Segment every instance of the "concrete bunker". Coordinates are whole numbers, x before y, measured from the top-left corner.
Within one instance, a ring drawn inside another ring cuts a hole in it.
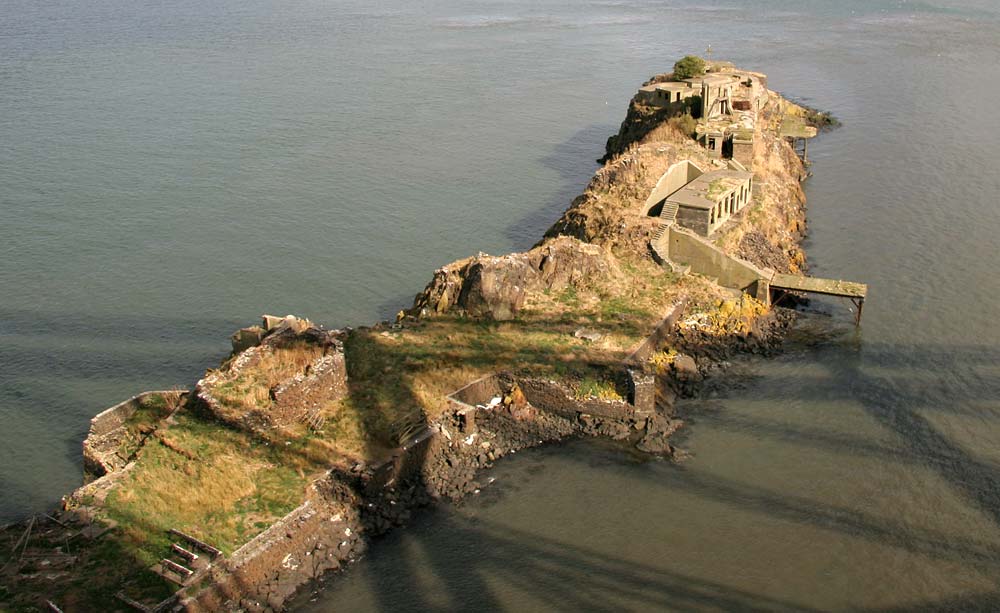
[[[672,165],[657,183],[644,205],[645,215],[659,217],[666,223],[677,223],[703,236],[708,236],[749,203],[752,197],[753,175],[738,164],[730,163],[729,167],[704,173],[690,161],[685,160]]]
[[[666,199],[704,173],[697,165],[688,160],[682,160],[670,166],[657,182],[652,192],[645,202],[643,214],[648,216],[657,217],[661,216],[663,207]]]
[[[677,204],[676,222],[702,236],[708,236],[728,220],[731,216],[744,208],[751,198],[753,177],[751,173],[731,168],[726,168],[703,174],[668,198],[667,202]]]

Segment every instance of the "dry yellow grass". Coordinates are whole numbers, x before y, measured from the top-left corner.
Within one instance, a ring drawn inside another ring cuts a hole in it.
[[[183,411],[168,431],[167,440],[153,439],[140,451],[137,466],[122,478],[109,495],[103,507],[104,512],[123,526],[122,538],[145,562],[152,563],[164,555],[168,546],[167,530],[176,528],[193,534],[229,552],[301,502],[305,485],[322,467],[298,447],[270,444]]]
[[[305,371],[307,367],[324,354],[323,347],[303,342],[287,347],[278,348],[264,347],[259,348],[259,358],[238,372],[230,371],[228,377],[223,371],[223,376],[212,388],[213,397],[236,414],[253,409],[266,409],[272,405],[271,390],[277,384]]]

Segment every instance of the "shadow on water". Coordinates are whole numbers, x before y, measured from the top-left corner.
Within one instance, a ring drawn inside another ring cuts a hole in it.
[[[537,242],[539,238],[559,217],[570,205],[574,198],[582,193],[597,166],[597,162],[588,162],[604,155],[604,146],[607,138],[617,130],[617,126],[594,124],[573,134],[570,138],[559,144],[547,155],[540,159],[542,165],[557,172],[559,176],[559,184],[555,193],[538,207],[533,207],[530,213],[514,221],[505,231],[505,236],[512,242],[515,249],[526,249]]]
[[[381,610],[495,610],[510,606],[512,597],[527,597],[551,610],[620,610],[625,603],[647,609],[804,610],[803,606],[774,595],[759,594],[711,579],[658,568],[581,545],[578,538],[569,542],[446,511],[433,511],[432,530],[417,527],[380,544],[367,562],[368,589]],[[921,389],[909,391],[905,379],[926,377],[922,365],[944,378],[957,376],[956,369],[978,365],[991,366],[1000,356],[1000,350],[981,347],[881,346],[866,355],[855,348],[835,350],[814,362],[826,368],[830,379],[822,378],[822,389],[835,389],[855,402],[895,439],[886,445],[845,434],[824,431],[821,426],[802,427],[758,416],[734,415],[730,412],[700,413],[696,421],[726,426],[827,451],[867,455],[881,461],[900,461],[932,469],[963,497],[1000,527],[1000,469],[976,458],[938,430],[915,409],[948,401],[940,395],[929,396]],[[1000,547],[978,539],[964,538],[869,513],[863,507],[832,504],[720,476],[683,464],[668,472],[622,471],[622,491],[630,491],[629,480],[641,480],[636,489],[653,485],[800,525],[807,525],[938,560],[957,562],[991,576],[1000,575]],[[985,592],[967,596],[917,602],[895,610],[957,611],[962,610],[998,610],[1000,592]],[[756,399],[766,404],[778,397],[816,399],[816,386],[798,385],[755,386]],[[971,392],[959,400],[976,400],[976,393],[994,399],[1000,375],[979,375]],[[906,367],[893,379],[871,374],[870,368],[889,364]],[[587,458],[568,453],[564,457],[587,464]]]
[[[710,608],[724,610],[808,611],[800,605],[691,576],[672,572],[592,549],[486,521],[465,519],[449,514],[439,528],[457,543],[476,543],[474,548],[444,548],[419,544],[419,555],[408,555],[388,561],[394,567],[411,567],[401,572],[389,572],[376,566],[370,573],[372,590],[382,611],[419,610],[501,610],[502,606],[491,585],[498,580],[529,596],[546,610],[579,611],[619,611],[625,602],[649,610],[662,609],[685,610]],[[427,587],[414,580],[417,567],[434,572],[445,588],[445,593],[427,595]],[[440,599],[448,599],[443,607]]]
[[[850,391],[851,398],[862,406],[869,416],[887,430],[897,435],[900,442],[912,456],[920,459],[923,465],[937,472],[949,486],[989,517],[996,527],[1000,529],[1000,469],[994,465],[981,461],[943,434],[914,408],[931,406],[936,409],[955,410],[958,402],[1000,398],[1000,375],[978,376],[979,382],[965,381],[963,394],[947,386],[934,391],[937,380],[924,389],[908,377],[904,387],[898,378],[880,377],[867,373],[862,353],[857,352],[827,363],[834,386]],[[901,364],[920,363],[920,356],[947,355],[950,362],[960,364],[982,363],[984,359],[1000,357],[1000,351],[983,348],[924,347],[895,352]],[[941,383],[951,376],[963,375],[951,366],[939,373]]]

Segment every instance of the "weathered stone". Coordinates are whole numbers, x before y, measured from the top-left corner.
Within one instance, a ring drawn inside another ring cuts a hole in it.
[[[251,347],[259,346],[267,332],[260,326],[251,326],[236,331],[231,337],[232,350],[234,354],[240,353]]]
[[[669,455],[673,453],[674,449],[669,442],[669,435],[662,433],[653,433],[645,436],[636,444],[636,448],[647,453],[661,455]]]
[[[456,262],[435,272],[434,278],[416,298],[409,314],[414,316],[431,309],[439,313],[455,309],[472,316],[501,320],[514,318],[523,307],[528,294],[551,290],[560,290],[592,277],[611,279],[621,275],[613,257],[600,247],[565,236],[553,239],[527,252],[498,257],[482,254]]]
[[[678,377],[688,379],[700,378],[700,374],[695,360],[690,356],[681,354],[681,355],[676,356],[673,362],[673,368]]]
[[[601,339],[603,335],[595,330],[581,328],[574,331],[574,337],[592,342],[595,342]]]

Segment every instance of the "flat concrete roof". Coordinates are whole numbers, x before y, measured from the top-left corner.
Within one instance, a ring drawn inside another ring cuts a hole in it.
[[[733,74],[727,74],[709,73],[702,77],[701,76],[702,81],[711,85],[718,85],[733,82],[740,80],[738,76]]]
[[[640,87],[640,91],[655,91],[659,90],[672,91],[681,91],[692,90],[693,88],[690,83],[683,81],[672,81],[668,82],[663,82],[651,84],[646,86]]]
[[[809,138],[814,138],[817,134],[817,129],[807,124],[804,118],[796,116],[786,115],[782,120],[779,128],[779,132],[782,137]]]
[[[753,173],[730,169],[721,169],[708,172],[698,177],[667,198],[667,202],[672,202],[684,207],[710,210],[720,201],[752,178]]]

